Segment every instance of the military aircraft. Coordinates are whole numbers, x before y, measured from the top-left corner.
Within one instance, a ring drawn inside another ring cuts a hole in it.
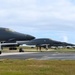
[[[56,41],[48,38],[41,38],[37,39],[34,39],[30,41],[24,42],[20,42],[20,44],[33,45],[34,45],[38,48],[36,49],[40,49],[41,51],[41,47],[43,47],[47,49],[52,46],[58,47],[59,46],[75,46],[74,44],[70,44],[65,42]]]
[[[12,30],[8,28],[0,28],[0,55],[2,52],[1,53],[2,48],[1,50],[2,46],[7,46],[18,45],[17,41],[20,42],[21,41],[25,41],[35,39],[35,37],[30,35],[17,32]]]

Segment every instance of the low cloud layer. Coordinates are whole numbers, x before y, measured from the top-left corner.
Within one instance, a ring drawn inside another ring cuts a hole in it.
[[[2,27],[6,27],[14,29],[18,31],[31,33],[37,36],[36,34],[39,33],[45,33],[44,35],[50,35],[52,34],[48,34],[53,31],[54,34],[54,32],[56,33],[60,32],[61,35],[64,31],[64,34],[62,35],[63,37],[65,33],[69,33],[66,35],[70,35],[69,36],[73,34],[75,31],[74,32],[75,28],[75,1],[73,0],[0,0],[0,26]],[[72,34],[69,34],[70,31],[70,33],[73,32]],[[49,33],[46,33],[47,31]]]
[[[32,27],[36,29],[37,26],[38,30],[40,25],[40,29],[46,29],[46,30],[50,29],[54,30],[52,29],[56,30],[54,29],[59,30],[57,29],[64,30],[70,30],[68,29],[72,30],[75,29],[75,20],[74,22],[75,18],[75,5],[69,0],[9,0],[5,1],[7,0],[4,0],[0,1],[0,22],[2,25],[6,25],[8,26],[13,24],[15,26],[14,24],[19,25],[21,24],[22,25],[26,27]]]

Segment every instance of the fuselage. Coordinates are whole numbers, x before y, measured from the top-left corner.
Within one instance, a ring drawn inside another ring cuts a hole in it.
[[[0,28],[0,42],[5,41],[22,41],[31,40],[35,38],[34,36],[29,35],[21,33],[14,31],[13,31],[8,28]]]
[[[38,39],[34,39],[30,41],[26,42],[26,45],[32,45],[41,46],[45,45],[52,46],[74,46],[74,45],[69,43],[57,41],[51,39],[45,38],[40,38]]]
[[[40,38],[38,39],[34,39],[26,43],[28,45],[35,45],[48,44],[58,44],[62,42],[51,40],[53,39],[44,38]]]

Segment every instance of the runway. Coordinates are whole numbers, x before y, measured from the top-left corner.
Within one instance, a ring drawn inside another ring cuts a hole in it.
[[[32,60],[75,60],[75,53],[71,53],[69,52],[65,53],[53,52],[26,52],[20,53],[16,52],[18,53],[3,53],[0,55],[0,59],[19,59],[30,60],[34,59]]]

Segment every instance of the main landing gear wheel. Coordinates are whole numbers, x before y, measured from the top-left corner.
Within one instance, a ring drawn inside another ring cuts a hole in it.
[[[0,54],[2,54],[2,51],[0,51]]]

